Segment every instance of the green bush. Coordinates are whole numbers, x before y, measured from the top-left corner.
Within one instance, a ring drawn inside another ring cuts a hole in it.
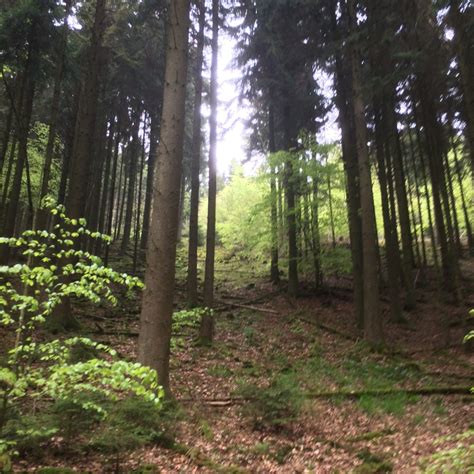
[[[64,429],[61,419],[54,421],[54,406],[61,403],[69,406],[64,415],[79,419],[81,410],[95,412],[98,417],[105,418],[108,412],[103,401],[120,401],[131,394],[159,407],[162,403],[163,391],[157,384],[157,372],[139,364],[120,360],[113,349],[86,338],[78,337],[45,341],[43,335],[39,336],[40,330],[53,316],[53,312],[65,298],[78,297],[96,304],[106,301],[112,304],[118,303],[112,288],[123,286],[130,292],[143,286],[138,279],[104,266],[99,258],[80,249],[84,239],[99,239],[109,242],[109,237],[88,230],[84,219],[69,219],[64,212],[64,207],[55,207],[48,203],[49,208],[58,221],[52,232],[42,230],[26,231],[18,238],[0,238],[0,243],[15,248],[26,263],[0,267],[0,325],[13,336],[5,358],[0,366],[0,453],[4,465],[8,464],[6,459],[28,440],[38,444]],[[32,411],[37,407],[51,418],[43,420]]]
[[[431,456],[423,460],[421,464],[423,471],[428,474],[444,473],[457,474],[469,473],[474,471],[474,430],[470,429],[464,433],[441,438],[438,443],[446,441],[456,441],[456,445],[452,448],[440,450]]]

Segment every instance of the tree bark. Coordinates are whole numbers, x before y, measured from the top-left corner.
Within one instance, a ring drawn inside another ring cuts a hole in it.
[[[153,187],[156,163],[157,137],[159,130],[159,122],[157,113],[154,111],[150,113],[151,118],[150,133],[150,146],[147,167],[146,186],[143,223],[141,237],[140,248],[144,250],[147,248],[151,216],[151,212],[153,193]]]
[[[209,163],[209,178],[208,209],[206,251],[204,291],[204,306],[207,308],[212,308],[214,304],[214,277],[215,255],[216,227],[216,203],[217,181],[216,159],[217,147],[217,109],[218,99],[217,100],[218,87],[217,81],[218,65],[219,4],[219,0],[213,0],[212,5],[212,54],[211,69],[210,92],[210,140]],[[199,334],[201,343],[208,344],[212,342],[214,333],[214,318],[208,311],[202,316]]]
[[[379,292],[378,259],[378,246],[375,225],[375,217],[369,156],[367,148],[367,135],[364,106],[362,96],[359,50],[354,42],[350,49],[350,55],[352,78],[352,87],[353,91],[352,102],[354,113],[356,144],[359,168],[362,232],[363,268],[364,314],[364,337],[369,344],[377,345],[383,342],[382,324],[380,311]],[[348,0],[347,4],[349,21],[351,26],[350,31],[353,32],[357,24],[354,0]]]
[[[128,182],[126,206],[124,222],[124,230],[121,243],[120,250],[123,255],[126,252],[130,243],[130,239],[132,227],[134,205],[135,203],[135,193],[137,173],[137,168],[139,157],[141,153],[141,148],[139,135],[139,131],[141,120],[141,110],[136,103],[133,121],[132,136],[130,147],[128,167]]]
[[[167,395],[171,396],[169,378],[169,363],[175,277],[176,246],[182,165],[187,64],[189,14],[189,0],[171,0],[167,23],[168,33],[167,37],[164,91],[159,148],[157,154],[158,162],[154,188],[154,197],[145,275],[145,289],[143,294],[138,347],[140,362],[157,370],[159,383]]]
[[[34,229],[44,229],[47,227],[49,212],[41,207],[43,199],[49,194],[49,187],[56,135],[61,97],[61,88],[64,75],[65,54],[66,52],[69,29],[68,23],[68,19],[71,12],[72,0],[65,0],[65,10],[57,59],[57,67],[55,73],[53,97],[52,97],[48,136],[47,144],[45,152],[45,160],[43,166],[40,189],[38,210],[37,208],[33,225]]]
[[[280,280],[279,269],[278,235],[277,197],[275,165],[271,164],[270,167],[270,188],[271,210],[271,254],[270,281],[274,284],[278,284]],[[273,98],[273,94],[270,91],[269,118],[269,153],[272,154],[276,152],[275,133],[275,122]]]

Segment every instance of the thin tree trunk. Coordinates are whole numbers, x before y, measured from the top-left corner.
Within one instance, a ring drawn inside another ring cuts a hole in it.
[[[451,137],[451,145],[453,152],[455,163],[455,170],[459,185],[460,191],[461,200],[468,243],[469,255],[474,257],[474,240],[472,231],[472,227],[470,222],[468,210],[466,202],[465,194],[461,172],[460,164],[457,153],[456,145],[452,136]]]
[[[217,144],[217,113],[218,97],[217,99],[218,87],[217,81],[218,65],[219,3],[219,0],[212,0],[212,54],[211,69],[210,92],[210,129],[209,174],[208,211],[207,228],[206,251],[204,291],[204,306],[207,308],[212,308],[214,304],[214,274],[215,256],[216,224],[216,202],[217,180],[216,162]],[[199,334],[201,343],[208,344],[212,342],[214,333],[214,319],[211,313],[207,312],[202,316]]]
[[[113,157],[113,162],[110,195],[108,201],[109,206],[107,219],[106,233],[110,236],[112,236],[113,223],[115,203],[116,175],[117,176],[118,159],[121,136],[121,125],[120,114],[118,118],[117,128],[117,132],[114,146]],[[105,259],[105,265],[109,265],[108,264],[110,249],[110,242],[106,245],[104,261]]]
[[[455,242],[457,257],[461,258],[462,254],[462,248],[458,218],[457,211],[455,196],[454,197],[453,181],[449,161],[447,153],[443,153],[444,161],[445,165],[448,188],[449,198],[451,206],[454,232]]]
[[[115,128],[116,122],[114,114],[112,114],[109,125],[109,129],[107,143],[106,159],[103,180],[103,186],[98,217],[98,231],[103,234],[106,227],[106,215],[110,183],[111,179],[110,174],[114,149]],[[100,255],[102,252],[102,241],[98,239],[95,246],[95,251],[96,255]]]
[[[270,281],[274,284],[278,284],[280,280],[279,269],[278,240],[278,227],[277,204],[276,175],[275,167],[272,163],[270,166],[270,188],[271,210],[271,254]],[[273,95],[270,91],[269,119],[269,153],[272,154],[276,152],[275,135],[275,121],[274,112]]]
[[[12,129],[14,112],[14,105],[10,104],[9,110],[5,126],[5,129],[3,134],[2,145],[0,153],[0,174],[2,172],[6,156],[8,151],[8,147],[10,139]]]
[[[3,220],[6,219],[6,206],[8,193],[10,186],[10,180],[14,162],[15,160],[15,155],[18,141],[17,140],[16,132],[12,140],[11,145],[8,162],[7,169],[4,182],[3,183],[2,196],[0,206],[0,210]],[[2,230],[4,223],[2,220]]]
[[[323,275],[321,267],[321,247],[320,240],[319,217],[319,205],[318,201],[319,197],[317,176],[313,176],[312,181],[312,209],[311,224],[312,246],[313,262],[315,285],[317,289],[321,288],[323,283]]]
[[[133,265],[133,272],[135,275],[137,271],[138,257],[139,248],[140,222],[142,203],[142,198],[143,176],[145,156],[145,127],[144,127],[142,144],[141,147],[141,156],[139,178],[136,213],[136,224],[134,242]]]
[[[16,222],[21,191],[22,176],[27,159],[28,147],[28,138],[34,98],[35,86],[33,77],[29,77],[29,72],[30,63],[25,68],[26,73],[24,77],[27,77],[23,99],[23,105],[19,111],[20,115],[18,119],[18,151],[15,170],[11,187],[10,189],[5,221],[3,227],[3,236],[9,237],[13,236]],[[10,256],[10,246],[3,245],[0,249],[0,264],[4,265],[8,263]]]
[[[404,320],[400,300],[400,274],[397,272],[400,267],[399,258],[398,241],[396,231],[390,210],[390,203],[389,198],[384,145],[383,132],[381,125],[380,112],[380,108],[379,104],[375,104],[374,108],[375,112],[375,127],[376,155],[378,166],[378,171],[380,186],[385,242],[385,246],[387,265],[389,295],[390,301],[391,320],[394,322],[400,322]]]
[[[335,249],[336,247],[336,238],[335,231],[334,216],[333,209],[332,190],[332,186],[330,172],[331,172],[329,167],[326,171],[328,194],[329,214],[330,220],[330,224],[332,243],[332,248]],[[328,168],[328,158],[326,158],[326,165]]]
[[[139,131],[141,120],[141,111],[137,106],[133,123],[131,147],[129,155],[128,185],[126,209],[124,223],[124,231],[120,248],[121,254],[127,253],[126,252],[130,243],[131,232],[132,228],[133,212],[135,200],[135,195],[137,168],[138,161],[141,150],[139,135]]]
[[[150,113],[151,118],[150,133],[150,146],[147,166],[146,189],[145,196],[144,213],[141,238],[140,247],[143,250],[147,248],[148,237],[150,225],[152,200],[153,196],[153,186],[156,163],[157,137],[159,130],[158,124],[159,126],[158,114],[154,111]]]
[[[71,10],[72,0],[65,0],[65,10],[61,34],[59,41],[60,43],[58,52],[57,65],[55,73],[53,97],[52,97],[48,136],[47,144],[45,152],[45,160],[43,166],[40,189],[38,209],[36,211],[33,227],[36,229],[43,229],[47,227],[49,214],[47,210],[41,208],[43,199],[48,195],[52,164],[54,152],[61,96],[61,87],[64,75],[65,56],[69,31],[68,20]]]
[[[432,244],[433,258],[436,271],[438,275],[440,270],[436,232],[434,224],[434,220],[432,214],[431,198],[428,183],[426,168],[426,164],[424,158],[424,150],[423,150],[417,117],[415,115],[415,126],[418,149],[418,154],[420,161],[420,165],[422,176],[423,185],[425,192],[427,208],[429,228],[430,228],[430,236]],[[408,129],[408,136],[410,141],[410,145],[414,153],[415,148],[413,138],[409,127]],[[415,113],[416,109],[414,109]]]

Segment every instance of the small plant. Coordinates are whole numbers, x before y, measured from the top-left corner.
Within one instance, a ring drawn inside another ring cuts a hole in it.
[[[120,360],[113,349],[86,338],[74,337],[63,340],[44,341],[39,335],[40,330],[51,318],[54,312],[65,298],[78,297],[96,304],[106,301],[112,304],[118,302],[112,287],[123,286],[130,292],[143,286],[139,279],[104,266],[99,258],[80,249],[85,239],[100,239],[109,243],[109,237],[88,230],[84,219],[68,219],[62,206],[55,207],[48,201],[45,205],[58,220],[52,232],[42,230],[26,231],[18,238],[0,238],[0,243],[15,248],[26,262],[0,268],[0,324],[10,336],[6,357],[0,364],[0,454],[7,459],[22,439],[31,438],[48,439],[61,429],[57,426],[21,426],[17,421],[25,417],[30,408],[43,410],[53,404],[67,401],[83,410],[92,411],[103,419],[107,413],[102,400],[118,401],[131,394],[159,407],[164,393],[157,383],[156,372],[139,364]],[[84,351],[90,354],[84,357]]]
[[[460,474],[470,472],[474,469],[474,430],[471,429],[461,434],[448,436],[441,438],[437,441],[437,445],[447,441],[455,441],[456,445],[452,448],[440,450],[431,456],[423,460],[421,466],[424,472],[428,474],[433,474],[441,472]]]
[[[186,347],[185,340],[186,330],[190,329],[194,330],[199,327],[201,319],[204,314],[209,314],[213,315],[213,310],[209,308],[195,308],[178,311],[173,314],[172,329],[173,336],[171,343],[172,350],[182,349]]]
[[[245,414],[252,418],[255,428],[282,429],[297,418],[300,412],[303,401],[303,396],[298,385],[295,375],[292,373],[286,373],[276,376],[267,387],[259,387],[254,384],[245,384],[240,387],[239,394],[245,398],[249,399],[249,403],[245,405],[243,410]]]

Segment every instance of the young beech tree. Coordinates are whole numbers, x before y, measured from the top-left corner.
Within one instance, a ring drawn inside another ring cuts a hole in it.
[[[140,362],[157,370],[159,383],[163,386],[166,394],[170,396],[169,373],[169,362],[175,276],[176,245],[178,230],[180,191],[182,169],[187,63],[189,16],[190,0],[172,0],[169,7],[164,90],[159,147],[157,155],[158,163],[154,186],[154,198],[145,272],[145,289],[143,294],[138,347]]]

